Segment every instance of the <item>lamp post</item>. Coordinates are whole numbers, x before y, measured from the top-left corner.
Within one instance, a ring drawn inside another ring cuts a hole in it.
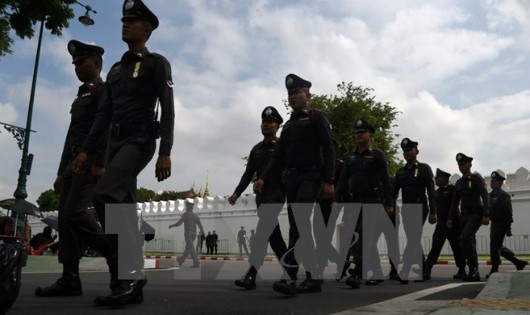
[[[31,127],[33,109],[35,93],[38,71],[44,23],[44,17],[40,24],[38,39],[37,50],[36,54],[32,82],[28,110],[26,125],[25,129],[18,127],[2,123],[7,130],[13,133],[14,137],[19,141],[19,148],[21,139],[23,137],[22,148],[21,146],[22,152],[21,165],[19,172],[17,187],[13,195],[16,199],[23,199],[27,198],[27,193],[26,189],[27,177],[30,172],[33,155],[28,153],[29,144]],[[89,17],[89,12],[98,13],[89,6],[82,4],[77,1],[74,2],[82,6],[87,10],[85,14],[78,19],[85,26],[93,25],[94,21]],[[21,219],[20,218],[17,214],[17,219]]]

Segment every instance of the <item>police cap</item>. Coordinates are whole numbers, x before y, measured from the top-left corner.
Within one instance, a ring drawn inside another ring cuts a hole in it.
[[[272,121],[282,125],[283,121],[283,120],[281,116],[274,106],[266,106],[262,112],[261,117],[263,121]]]
[[[152,26],[153,30],[157,28],[159,24],[159,21],[155,14],[140,0],[125,0],[123,6],[123,10],[122,8],[123,13],[122,22],[127,19],[145,20],[150,22]]]
[[[361,132],[368,131],[373,134],[374,132],[375,134],[375,129],[369,122],[362,118],[360,118],[356,120],[355,125],[355,132]]]
[[[435,177],[445,177],[449,178],[451,175],[451,174],[442,170],[438,168],[437,167]]]
[[[73,60],[72,63],[75,63],[89,56],[97,56],[101,58],[104,53],[104,48],[95,45],[91,45],[75,40],[70,40],[67,45],[68,52],[72,55]]]
[[[403,150],[406,150],[414,148],[418,146],[418,142],[412,140],[408,138],[404,138],[401,142],[400,145]]]
[[[285,81],[285,85],[288,91],[301,89],[304,88],[310,88],[312,85],[312,83],[306,80],[305,80],[294,74],[288,74],[286,77]]]
[[[474,159],[473,158],[466,155],[462,153],[458,153],[456,156],[456,160],[459,165],[466,164],[464,163],[470,162]]]
[[[503,172],[500,170],[496,170],[491,173],[491,180],[494,181],[502,181],[506,180],[506,179]]]

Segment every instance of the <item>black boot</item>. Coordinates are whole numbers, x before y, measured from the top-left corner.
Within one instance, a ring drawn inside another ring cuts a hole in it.
[[[454,276],[453,274],[453,279],[456,280],[462,280],[467,277],[467,272],[466,274],[465,268],[460,268],[462,269],[459,269],[457,273]]]
[[[498,272],[498,268],[493,267],[490,271],[486,276],[486,279],[490,279],[488,278],[494,273]]]
[[[289,296],[295,296],[297,293],[296,285],[296,281],[294,280],[282,280],[274,282],[273,286],[273,290],[277,292],[282,293]]]
[[[82,289],[81,282],[79,276],[79,261],[73,262],[63,263],[63,272],[62,277],[58,279],[55,283],[50,286],[42,288],[38,287],[35,291],[35,295],[42,297],[65,296],[78,296],[82,295]]]
[[[256,281],[255,281],[257,273],[257,270],[252,266],[247,272],[243,278],[238,280],[235,280],[235,285],[239,287],[246,288],[244,289],[251,290],[256,289]]]
[[[528,263],[527,261],[519,260],[515,265],[517,270],[519,271],[524,269]]]
[[[395,280],[399,281],[399,276],[397,270],[397,269],[392,261],[390,262],[391,266],[391,269],[389,275],[389,279],[391,280]]]
[[[303,281],[297,288],[297,293],[317,293],[322,291],[321,284],[321,282],[317,279],[313,279],[310,272],[306,272],[306,280]]]
[[[126,304],[135,304],[143,302],[143,288],[148,281],[144,278],[140,278],[135,280],[118,280],[117,285],[112,291],[110,295],[106,296],[99,296],[95,298],[94,303],[99,306],[116,306]]]
[[[351,265],[352,264],[348,261],[345,261],[340,274],[339,276],[339,270],[337,270],[336,279],[336,281],[340,281],[345,277],[347,272]],[[341,266],[337,266],[338,268]]]
[[[473,267],[475,268],[470,268],[470,271],[468,275],[463,279],[464,281],[473,282],[479,282],[480,280],[480,275],[477,267]]]
[[[346,284],[354,289],[356,289],[360,288],[361,280],[361,275],[357,272],[355,270],[349,269],[348,272],[350,275],[351,276],[346,279]]]

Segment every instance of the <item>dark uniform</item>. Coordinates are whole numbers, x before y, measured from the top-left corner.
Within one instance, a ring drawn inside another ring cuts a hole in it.
[[[400,253],[399,246],[399,237],[397,229],[395,229],[390,232],[385,230],[383,233],[385,240],[387,244],[387,249],[391,268],[389,274],[389,279],[394,280],[398,280],[398,275],[397,268],[399,264],[399,260],[396,261],[389,257],[399,257]],[[393,198],[392,203],[394,210],[390,216],[390,219],[394,227],[396,228],[400,225],[399,218],[399,211],[396,200],[397,199]],[[395,176],[389,175],[389,191],[393,192],[395,184]]]
[[[217,235],[215,229],[212,233],[211,238],[211,252],[212,256],[213,254],[217,255],[218,251],[218,233]]]
[[[515,265],[517,270],[522,270],[527,264],[527,262],[516,258],[514,253],[508,248],[503,245],[504,237],[508,234],[511,229],[511,225],[513,221],[513,213],[510,195],[504,191],[501,187],[505,178],[498,170],[491,173],[491,182],[497,181],[501,183],[496,187],[489,193],[490,201],[490,218],[491,222],[490,239],[490,254],[492,267],[490,273],[498,272],[499,266],[501,263],[500,255]]]
[[[364,204],[381,204],[385,206],[393,206],[389,182],[389,177],[386,158],[381,150],[369,148],[361,152],[357,149],[345,158],[339,181],[338,180],[336,195],[339,202],[357,203]],[[381,269],[376,240],[382,232],[375,226],[368,227],[363,225],[363,208],[360,213],[355,230],[360,239],[356,240],[353,251],[355,266],[354,270],[350,271],[351,277],[347,279],[346,283],[354,288],[358,288],[361,278],[366,277],[368,270],[364,270],[362,263],[363,261],[363,255],[370,255],[370,261],[375,263],[372,267],[374,273],[373,278],[367,281],[368,285],[379,283],[384,277]],[[373,134],[376,130],[367,121],[361,118],[356,121],[355,128],[356,132],[368,130]],[[354,220],[352,213],[343,213],[343,221]],[[363,248],[363,243],[369,244],[368,248]],[[347,239],[352,239],[352,234],[344,238]],[[362,239],[365,235],[369,238],[365,241]]]
[[[265,186],[274,183],[270,176],[276,177],[284,171],[284,180],[288,207],[289,231],[289,249],[293,249],[298,241],[297,257],[299,256],[306,270],[307,281],[303,282],[300,288],[302,292],[321,292],[320,282],[313,280],[311,275],[316,272],[316,260],[311,221],[312,207],[321,192],[324,182],[333,185],[334,181],[334,168],[335,154],[331,134],[331,126],[327,118],[321,111],[307,107],[292,112],[289,120],[284,126],[273,158],[262,176]],[[311,83],[293,74],[288,74],[285,83],[288,91],[297,91],[311,88]],[[275,291],[285,292],[282,287],[285,283],[275,283]],[[293,211],[297,211],[296,220]]]
[[[95,144],[94,154],[89,155],[82,174],[74,174],[71,169],[71,163],[83,143],[93,124],[104,87],[104,81],[99,76],[81,84],[78,90],[77,97],[71,105],[71,120],[65,141],[57,174],[62,183],[59,200],[59,233],[61,237],[59,244],[59,262],[63,264],[63,275],[56,283],[49,287],[37,288],[35,292],[36,296],[79,295],[83,293],[79,276],[79,261],[82,257],[87,245],[94,249],[98,249],[111,256],[112,252],[102,229],[97,220],[95,212],[90,208],[93,191],[96,181],[91,174],[91,169],[93,165],[104,167],[105,163],[106,136],[102,136]],[[69,52],[72,56],[74,64],[82,65],[89,56],[97,56],[100,60],[105,50],[100,47],[83,43],[72,39],[67,46]]]
[[[478,270],[478,261],[475,235],[482,224],[482,219],[489,216],[489,208],[488,194],[485,185],[484,179],[477,173],[470,173],[469,175],[465,175],[456,182],[455,186],[455,190],[451,204],[451,212],[449,215],[449,220],[458,214],[458,210],[460,207],[460,237],[464,254],[469,268],[469,275],[462,280],[471,281],[480,281],[480,276]],[[469,157],[462,153],[458,153],[456,157],[457,163],[464,164],[473,160],[473,158]]]
[[[408,205],[417,204],[421,204],[422,208],[422,226],[430,213],[435,213],[435,203],[433,174],[431,168],[428,164],[417,161],[412,165],[407,164],[398,170],[395,177],[395,184],[393,192],[394,198],[397,198],[399,191],[401,190],[402,203],[403,205],[402,212],[403,226],[407,239],[407,244],[404,250],[403,257],[403,264],[401,272],[402,283],[407,283],[407,278],[413,263],[413,259],[419,252],[422,256],[423,264],[423,271],[425,271],[425,259],[421,244],[422,229],[412,223],[411,219],[414,214],[406,213]],[[413,141],[408,138],[404,138],[400,145],[404,152],[410,149],[417,148],[418,142]]]
[[[284,205],[285,201],[285,191],[284,186],[281,182],[281,174],[273,174],[274,177],[268,178],[268,182],[263,191],[256,194],[256,202],[258,209],[258,221],[251,248],[251,253],[249,259],[251,266],[245,277],[241,280],[236,280],[235,284],[243,288],[251,289],[255,288],[255,280],[258,269],[262,266],[267,250],[267,239],[279,262],[287,251],[287,247],[283,238],[278,221],[278,216]],[[234,192],[239,197],[254,178],[260,178],[265,168],[268,164],[273,156],[277,146],[278,138],[275,138],[270,141],[261,141],[253,147],[250,152],[245,171],[242,176],[240,181]],[[282,125],[283,119],[274,107],[268,106],[262,112],[261,116],[263,121],[269,120]],[[289,273],[296,278],[295,270],[282,266]],[[264,235],[272,231],[271,235]]]
[[[452,220],[453,224],[452,228],[447,227],[446,223],[448,219],[454,192],[454,185],[448,184],[447,186],[438,188],[435,193],[436,198],[437,222],[432,239],[432,246],[430,251],[426,260],[426,268],[428,269],[423,272],[430,277],[431,271],[437,261],[443,246],[446,240],[449,242],[453,253],[456,265],[459,269],[457,274],[453,275],[454,279],[462,279],[465,275],[465,260],[459,235],[459,222],[458,217],[453,216]],[[445,177],[449,180],[450,174],[442,170],[438,169],[436,171],[436,177]]]
[[[141,295],[141,290],[146,281],[140,271],[143,263],[142,242],[138,228],[138,221],[136,206],[137,177],[153,157],[156,147],[156,138],[160,136],[159,155],[169,156],[173,143],[174,109],[170,62],[161,55],[149,52],[146,47],[135,53],[129,51],[124,54],[119,62],[115,63],[109,71],[102,100],[94,124],[82,148],[84,152],[90,153],[95,151],[97,141],[111,124],[111,133],[106,171],[95,187],[93,202],[100,219],[105,227],[105,206],[109,204],[121,204],[127,208],[119,222],[121,229],[128,234],[121,236],[120,263],[119,277],[130,279],[125,281],[116,281],[118,275],[111,270],[111,275],[114,285],[113,294],[106,300],[97,298],[95,303],[100,305],[111,304],[121,304],[133,297]],[[149,22],[154,30],[158,25],[158,19],[145,5],[141,0],[125,0],[123,7],[123,20],[144,20]],[[160,125],[157,121],[157,99],[160,103],[161,112]],[[117,249],[117,234],[107,235]]]

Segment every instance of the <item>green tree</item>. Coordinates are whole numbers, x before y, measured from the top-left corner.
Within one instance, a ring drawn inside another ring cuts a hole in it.
[[[55,35],[61,35],[63,28],[70,26],[68,21],[74,17],[74,13],[71,6],[76,0],[0,0],[0,57],[12,52],[11,47],[14,41],[10,33],[12,29],[19,38],[31,38],[35,35],[34,27],[36,23],[44,20],[45,28]]]
[[[154,199],[158,201],[165,201],[172,200],[183,199],[187,198],[187,192],[166,191],[165,191],[164,191],[160,194],[156,195]]]
[[[142,188],[137,189],[137,202],[147,202],[153,200],[153,199],[156,195],[156,193],[152,190],[147,189],[142,187]]]
[[[337,85],[338,95],[313,95],[311,101],[311,107],[320,110],[325,113],[333,127],[333,136],[336,143],[336,149],[337,157],[342,159],[355,149],[355,143],[354,122],[359,118],[364,118],[374,126],[376,130],[372,146],[383,151],[390,162],[390,170],[392,174],[398,169],[397,152],[398,146],[393,144],[395,140],[399,135],[392,132],[391,128],[397,126],[395,122],[397,115],[400,113],[388,103],[382,103],[376,99],[373,93],[374,89],[359,86],[355,86],[351,83],[343,82]]]
[[[53,189],[50,189],[43,192],[42,192],[37,200],[37,204],[38,204],[41,211],[44,212],[53,211],[58,210],[59,202],[59,196],[55,193]]]

